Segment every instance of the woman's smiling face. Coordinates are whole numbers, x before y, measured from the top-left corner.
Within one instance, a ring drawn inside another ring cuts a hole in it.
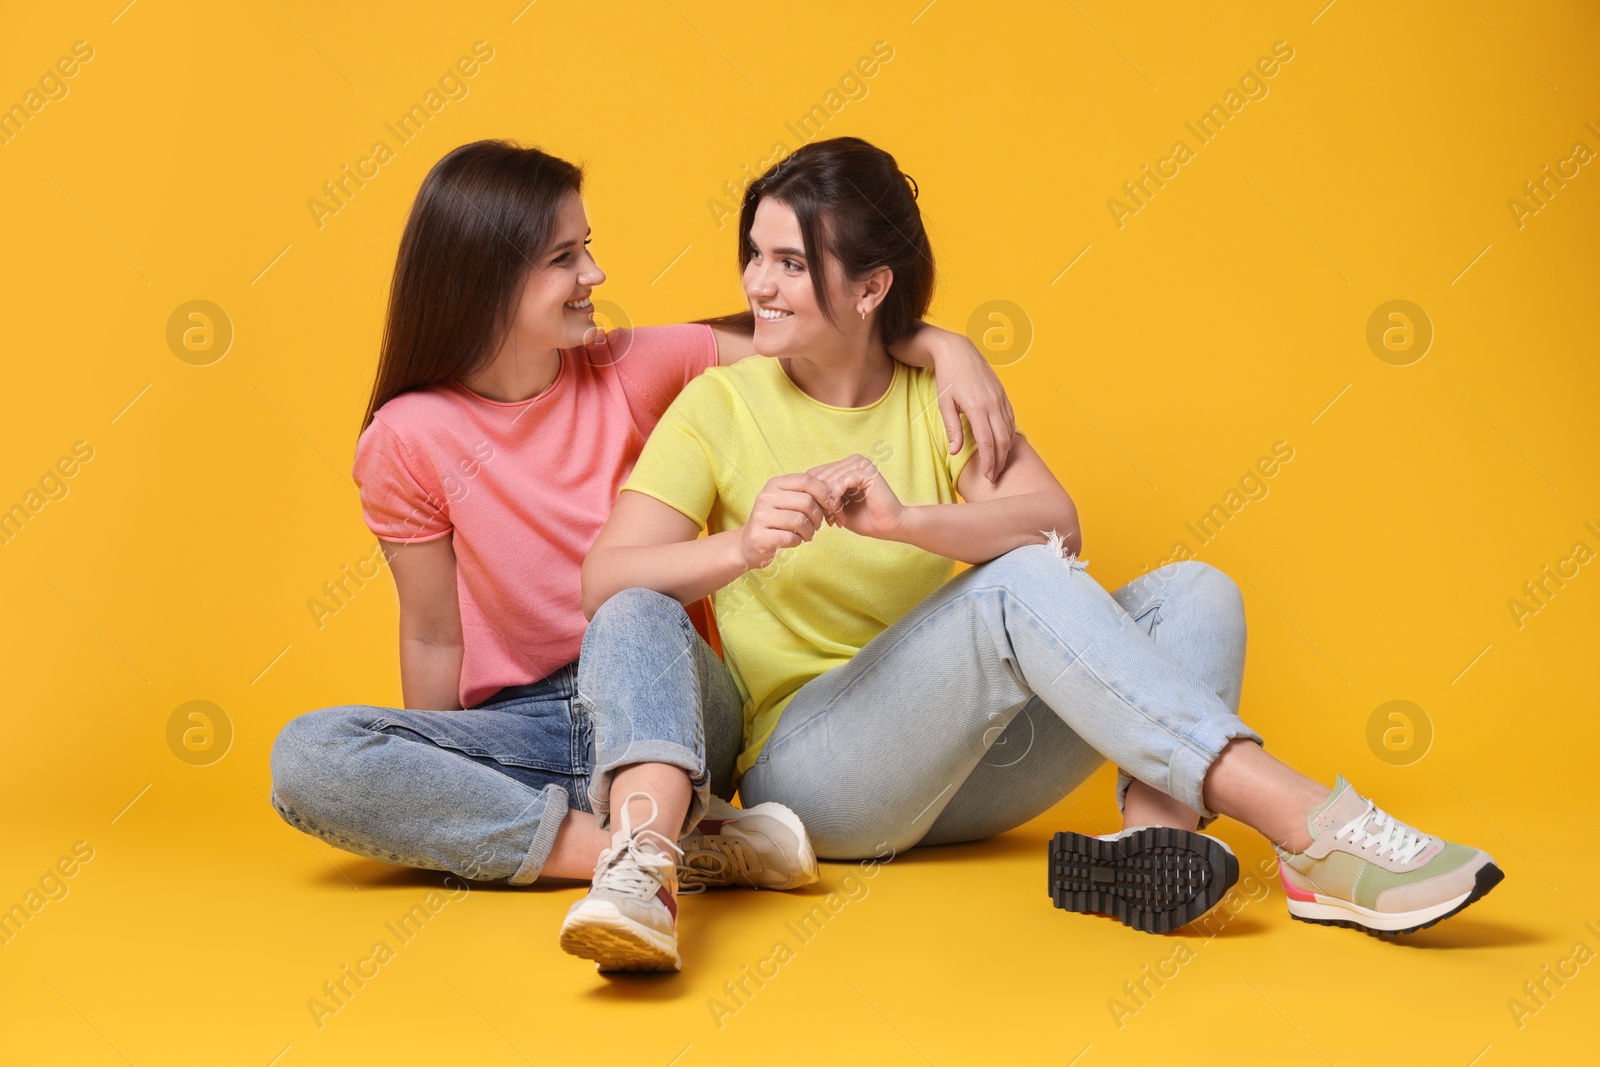
[[[590,294],[606,277],[588,250],[589,228],[581,197],[573,193],[565,198],[558,212],[549,245],[537,258],[528,273],[514,318],[513,333],[534,340],[538,348],[573,348],[583,344],[586,336],[594,327]]]
[[[803,236],[794,210],[787,204],[767,196],[758,203],[749,234],[750,252],[742,280],[755,319],[755,350],[769,356],[789,356],[816,351],[839,342],[842,330],[818,306],[814,284],[820,275],[826,279],[830,307],[854,319],[855,315],[836,262],[824,255],[825,264],[809,263],[805,253]]]

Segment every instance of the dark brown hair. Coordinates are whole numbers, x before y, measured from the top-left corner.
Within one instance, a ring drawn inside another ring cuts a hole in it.
[[[533,148],[501,140],[483,140],[458,147],[442,158],[425,177],[404,228],[393,277],[378,368],[361,429],[366,430],[376,411],[396,395],[472,374],[493,359],[509,331],[527,276],[552,237],[556,216],[565,197],[581,191],[582,168]]]
[[[820,310],[835,322],[827,297],[822,249],[839,261],[846,279],[859,281],[882,266],[891,269],[894,281],[877,311],[876,323],[881,341],[887,346],[903,337],[926,315],[933,293],[935,277],[933,254],[917,203],[916,183],[901,171],[891,155],[860,138],[842,137],[808,143],[774,166],[747,188],[741,205],[739,261],[742,271],[751,258],[750,233],[759,201],[769,197],[790,207],[796,215]]]

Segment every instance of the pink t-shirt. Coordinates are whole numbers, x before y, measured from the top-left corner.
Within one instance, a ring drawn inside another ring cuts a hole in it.
[[[488,400],[456,382],[402,394],[383,404],[358,441],[354,467],[365,523],[380,539],[411,544],[453,535],[464,646],[459,698],[464,709],[482,702],[504,687],[535,682],[577,658],[587,623],[580,604],[580,567],[654,426],[681,389],[702,371],[717,364],[717,347],[711,328],[700,324],[611,331],[605,345],[565,350],[555,382],[540,396],[514,404]]]

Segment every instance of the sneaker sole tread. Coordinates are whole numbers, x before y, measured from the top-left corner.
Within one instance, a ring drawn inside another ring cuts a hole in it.
[[[1165,933],[1193,921],[1212,909],[1239,879],[1238,860],[1222,841],[1196,832],[1152,826],[1115,841],[1071,832],[1056,833],[1050,844],[1049,890],[1054,906],[1069,911],[1108,915],[1141,932]]]
[[[674,945],[661,944],[661,935],[629,920],[613,910],[602,911],[592,910],[570,915],[563,925],[559,939],[560,947],[569,954],[594,961],[599,971],[681,971],[681,959]]]

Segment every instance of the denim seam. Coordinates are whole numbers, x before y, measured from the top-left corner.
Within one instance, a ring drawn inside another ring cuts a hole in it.
[[[407,722],[393,720],[385,717],[378,717],[372,721],[370,728],[373,732],[383,733],[393,728],[424,738],[426,742],[441,750],[472,759],[488,759],[505,766],[556,774],[570,774],[573,768],[569,765],[537,761],[520,754],[492,750],[479,745],[462,745],[453,738],[441,739]],[[495,710],[481,708],[467,709],[472,711]]]
[[[678,616],[675,620],[691,648],[701,639],[688,618],[686,612]],[[580,701],[592,712],[593,708],[592,701],[583,694],[579,686],[580,668],[574,667],[572,681],[573,699]],[[574,662],[581,663],[581,645],[580,648],[580,659]]]
[[[368,853],[381,853],[382,850],[325,828],[316,822],[306,818],[285,804],[273,804],[279,813],[289,825],[340,849],[368,859]],[[390,862],[408,866],[419,865],[394,853],[387,853],[379,862]]]
[[[589,758],[589,747],[594,737],[593,706],[578,696],[574,681],[574,694],[569,703],[569,713],[572,723],[570,739],[572,772],[577,797],[569,797],[569,803],[576,801],[578,808],[587,810],[591,808],[590,795],[594,772],[594,764]]]
[[[1136,624],[1146,617],[1154,614],[1154,618],[1146,634],[1151,640],[1155,641],[1155,633],[1164,618],[1160,611],[1166,602],[1162,599],[1157,599],[1138,614],[1128,613]]]
[[[569,761],[575,771],[587,755],[586,746],[581,746],[585,731],[584,717],[592,718],[592,708],[575,695],[568,702],[570,728],[569,733]]]

